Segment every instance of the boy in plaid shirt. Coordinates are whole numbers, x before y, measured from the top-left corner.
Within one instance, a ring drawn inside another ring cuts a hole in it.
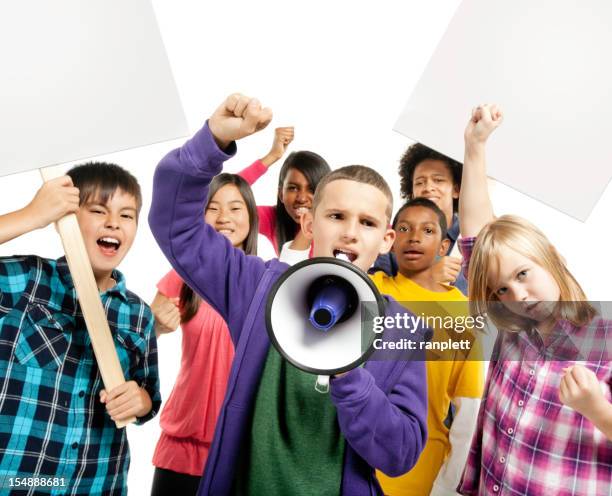
[[[144,302],[126,288],[125,278],[116,268],[129,250],[135,237],[141,201],[140,187],[132,175],[114,164],[93,163],[74,167],[67,175],[45,183],[25,208],[0,217],[0,244],[38,228],[44,227],[69,213],[76,214],[127,382],[111,391],[105,392],[65,258],[50,260],[35,256],[0,257],[0,486],[2,493],[21,494],[125,494],[129,461],[129,451],[125,429],[118,429],[114,422],[136,416],[138,423],[144,423],[157,413],[160,403],[156,345],[152,313]]]

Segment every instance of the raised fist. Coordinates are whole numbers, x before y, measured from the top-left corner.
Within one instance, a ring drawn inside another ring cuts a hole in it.
[[[471,117],[466,127],[464,135],[466,144],[485,144],[490,134],[503,122],[503,115],[500,108],[494,104],[484,104],[473,109]]]
[[[220,148],[225,149],[232,142],[248,136],[266,127],[272,119],[272,111],[268,108],[263,108],[257,99],[236,93],[229,96],[216,110],[210,118],[208,124],[212,134]]]
[[[294,135],[294,127],[280,127],[275,129],[274,141],[270,150],[260,161],[267,167],[269,167],[283,157],[289,144],[293,141]]]
[[[294,137],[294,127],[280,127],[275,129],[275,135],[274,139],[273,144],[269,153],[279,159],[284,155],[289,144],[293,141]]]

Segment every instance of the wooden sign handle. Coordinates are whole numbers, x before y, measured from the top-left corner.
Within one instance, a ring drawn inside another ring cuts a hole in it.
[[[75,214],[69,214],[56,222],[57,229],[61,238],[68,264],[96,359],[106,391],[109,391],[126,382],[124,377],[104,310],[78,222]],[[44,182],[62,175],[54,168],[39,169]],[[122,428],[135,421],[136,417],[115,422],[118,428]]]

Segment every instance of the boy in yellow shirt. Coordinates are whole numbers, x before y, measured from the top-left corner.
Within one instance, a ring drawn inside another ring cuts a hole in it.
[[[418,461],[411,471],[399,477],[389,477],[381,472],[376,473],[386,495],[393,496],[455,495],[468,453],[483,389],[483,365],[481,361],[467,360],[464,355],[453,361],[448,360],[452,355],[445,354],[445,360],[436,361],[436,352],[431,352],[426,363],[428,395],[428,440]],[[442,211],[430,199],[416,198],[405,203],[397,213],[393,223],[396,236],[393,251],[397,259],[399,271],[393,278],[380,271],[371,276],[379,291],[393,297],[416,315],[441,318],[436,322],[448,322],[450,317],[455,322],[460,322],[468,315],[467,299],[457,288],[436,282],[432,269],[438,257],[446,255],[449,241],[446,237],[446,220]],[[434,328],[434,340],[445,340],[444,336],[456,335],[464,330],[457,327],[453,330]],[[451,401],[457,410],[450,429],[445,424]]]

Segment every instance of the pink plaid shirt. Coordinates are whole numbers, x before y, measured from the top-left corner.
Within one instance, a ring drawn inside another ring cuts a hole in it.
[[[612,496],[612,443],[587,419],[559,401],[558,392],[564,368],[576,362],[553,360],[545,357],[552,349],[564,353],[578,350],[582,356],[580,363],[595,372],[609,401],[612,366],[608,349],[612,338],[612,320],[596,319],[590,324],[582,328],[563,329],[570,334],[560,333],[556,345],[554,339],[545,348],[537,332],[505,333],[497,360],[491,362],[474,437],[464,473],[458,491],[466,495],[489,495]],[[469,261],[475,238],[458,241],[465,261]]]

